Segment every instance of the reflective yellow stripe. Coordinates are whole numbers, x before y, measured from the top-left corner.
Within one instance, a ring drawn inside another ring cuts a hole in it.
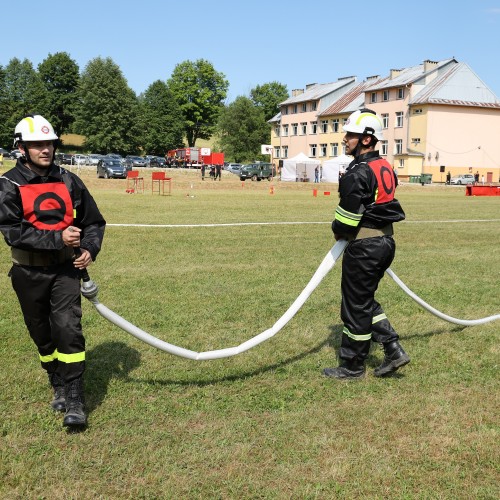
[[[382,126],[382,124],[381,120],[378,115],[375,115],[371,113],[361,113],[358,117],[356,121],[356,124],[359,125],[361,121],[364,117],[369,117],[374,118],[378,120],[381,126]]]
[[[85,351],[81,352],[72,354],[68,354],[58,353],[58,360],[64,363],[72,363],[81,362],[85,360]]]
[[[346,327],[343,328],[343,333],[344,333],[350,338],[356,341],[364,341],[371,340],[371,333],[367,334],[363,334],[359,335],[351,333]]]
[[[24,120],[28,122],[30,132],[33,133],[34,133],[34,122],[33,118],[29,117],[25,117]]]
[[[382,314],[375,316],[372,320],[372,324],[374,324],[378,322],[384,320],[382,319],[387,319],[387,317],[383,312]]]
[[[40,361],[43,362],[47,362],[45,363],[51,362],[58,359],[58,353],[57,348],[52,354],[48,355],[40,355]]]
[[[343,209],[339,206],[336,210],[335,215],[335,220],[336,220],[342,223],[351,226],[356,227],[358,226],[363,214],[357,214],[351,213]]]

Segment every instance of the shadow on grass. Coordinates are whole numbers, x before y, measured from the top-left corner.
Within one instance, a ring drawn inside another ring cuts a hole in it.
[[[88,362],[86,366],[85,379],[88,395],[86,407],[89,413],[101,405],[107,393],[110,381],[115,378],[123,378],[128,379],[130,372],[139,366],[141,357],[140,353],[135,349],[122,342],[113,341],[100,344],[86,353],[86,358]]]
[[[306,351],[277,363],[254,370],[207,380],[200,381],[186,380],[177,380],[169,379],[159,380],[137,379],[129,378],[129,381],[141,383],[166,386],[170,385],[183,386],[191,386],[202,387],[224,382],[228,382],[242,380],[251,377],[257,376],[266,372],[273,371],[296,362],[320,351],[325,347],[332,345],[332,338],[336,338],[340,339],[343,325],[333,325],[329,327],[331,333],[327,339]]]

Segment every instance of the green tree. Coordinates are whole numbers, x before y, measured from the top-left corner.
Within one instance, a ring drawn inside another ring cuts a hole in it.
[[[60,52],[53,55],[49,54],[47,58],[37,67],[41,78],[48,92],[49,112],[47,117],[55,129],[58,135],[68,132],[74,120],[74,116],[76,105],[76,94],[79,81],[79,68],[76,62],[72,60],[68,54],[64,52]]]
[[[265,119],[267,122],[269,120],[279,112],[279,104],[288,98],[288,91],[286,86],[278,82],[274,81],[260,85],[258,85],[250,91],[250,98],[255,105],[263,110]]]
[[[151,84],[141,98],[141,103],[144,123],[146,124],[145,131],[143,137],[143,148],[146,153],[162,156],[169,150],[183,147],[184,129],[183,117],[181,109],[179,105],[174,98],[171,91],[165,83],[159,80]]]
[[[14,57],[2,71],[0,82],[0,140],[3,145],[11,145],[15,127],[20,120],[25,116],[29,114],[38,114],[47,115],[49,110],[48,103],[48,94],[38,74],[30,61],[26,59],[22,61]]]
[[[218,125],[218,136],[217,143],[224,152],[227,160],[238,162],[242,162],[253,161],[257,159],[265,159],[260,154],[261,144],[267,144],[269,140],[269,127],[264,118],[264,113],[262,109],[254,104],[249,98],[242,96],[238,96],[235,101],[228,105],[221,113]]]
[[[104,59],[99,57],[90,61],[86,66],[81,76],[78,94],[79,103],[75,123],[75,130],[85,136],[85,146],[87,150],[97,153],[103,153],[116,152],[122,154],[129,154],[138,152],[142,139],[142,122],[138,100],[135,94],[129,87],[119,67],[109,58]]]
[[[226,96],[229,84],[224,74],[216,71],[211,63],[203,59],[195,61],[185,61],[177,65],[167,83],[175,98],[181,107],[184,118],[184,126],[187,142],[190,147],[194,146],[198,138],[209,139],[213,133]]]

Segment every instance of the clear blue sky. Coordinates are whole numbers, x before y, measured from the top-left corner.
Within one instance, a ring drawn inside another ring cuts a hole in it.
[[[230,81],[228,103],[240,95],[247,95],[255,85],[277,80],[290,90],[303,87],[308,83],[327,83],[343,76],[357,75],[359,82],[373,74],[386,75],[390,69],[418,65],[426,59],[441,60],[453,57],[467,64],[500,99],[500,0],[453,1],[443,0],[408,2],[393,0],[339,2],[334,0],[239,0],[140,0],[54,0],[47,3],[25,0],[21,3],[13,3],[0,28],[0,65],[5,66],[13,58],[28,59],[36,66],[50,54],[66,51],[82,70],[95,57],[109,57],[119,65],[130,87],[139,94],[156,80],[167,80],[178,63],[188,60],[206,59]]]

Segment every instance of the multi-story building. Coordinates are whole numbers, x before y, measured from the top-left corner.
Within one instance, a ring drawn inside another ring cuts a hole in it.
[[[372,76],[357,85],[355,77],[340,79],[333,84],[308,86],[304,92],[294,91],[292,97],[281,104],[281,112],[270,121],[273,125],[271,136],[274,164],[284,158],[294,156],[301,152],[320,161],[331,159],[344,153],[342,126],[350,113],[363,107],[373,109],[383,118],[384,138],[379,144],[379,151],[394,166],[403,181],[424,173],[432,174],[434,181],[444,181],[448,172],[453,174],[478,172],[488,182],[500,182],[500,151],[495,147],[500,125],[500,101],[467,64],[450,59],[437,62],[426,60],[420,65],[398,70],[392,69],[387,77]]]

